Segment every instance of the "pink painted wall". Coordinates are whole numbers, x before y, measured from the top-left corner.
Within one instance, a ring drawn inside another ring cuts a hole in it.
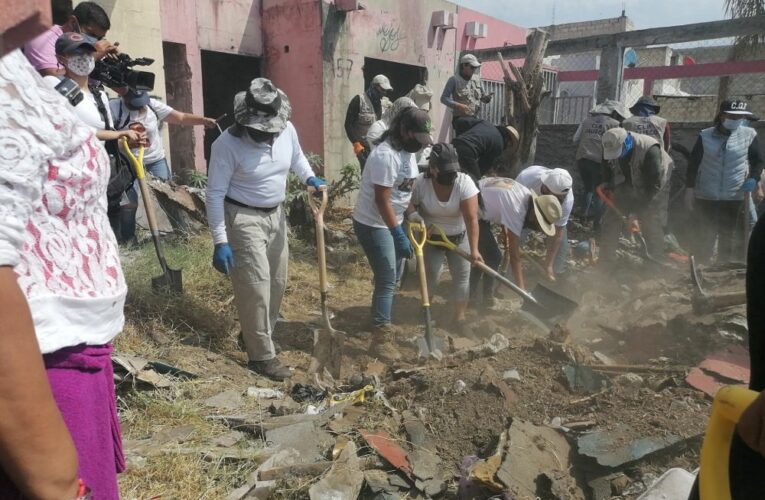
[[[526,44],[527,29],[496,19],[484,14],[459,6],[457,10],[458,18],[456,52],[467,51],[475,49],[498,47],[506,45],[522,45]],[[488,37],[477,39],[465,36],[465,25],[473,20],[488,25]],[[481,67],[481,78],[492,80],[503,81],[503,75],[499,62],[487,62]]]
[[[191,73],[192,101],[192,109],[184,111],[202,115],[204,111],[203,102],[203,88],[201,58],[201,50],[207,50],[260,57],[263,55],[263,39],[261,13],[261,0],[160,0],[163,41],[185,44],[187,60]],[[194,127],[195,145],[195,163],[197,170],[206,171],[203,144],[204,133],[202,127]]]
[[[320,3],[316,0],[263,0],[262,14],[264,47],[264,61],[265,75],[288,95],[292,108],[292,121],[297,129],[303,151],[324,155],[321,44],[322,33]]]
[[[364,78],[363,69],[365,57],[417,66],[426,68],[428,73],[428,86],[433,90],[432,107],[430,113],[433,125],[439,130],[443,127],[445,117],[444,108],[439,101],[440,94],[448,78],[454,73],[455,30],[434,30],[431,26],[432,14],[437,11],[455,12],[457,6],[444,0],[377,0],[364,2],[366,9],[347,13],[339,12],[328,2],[323,0],[323,48],[321,56],[323,65],[324,135],[325,160],[330,176],[344,165],[357,162],[345,133],[344,120],[348,104],[354,96],[364,91]],[[433,137],[438,137],[440,131],[436,130]]]

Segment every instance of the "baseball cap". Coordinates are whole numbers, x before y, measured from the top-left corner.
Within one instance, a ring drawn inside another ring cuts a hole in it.
[[[542,177],[542,184],[547,187],[552,194],[559,196],[566,195],[571,190],[573,182],[570,174],[567,170],[560,168],[556,168],[547,171]]]
[[[435,167],[438,171],[443,173],[456,172],[460,171],[460,167],[458,161],[458,155],[454,145],[447,143],[439,143],[432,146],[429,157],[428,156],[429,165]]]
[[[749,110],[749,104],[745,100],[741,99],[729,99],[723,101],[720,106],[720,112],[729,114],[738,115],[749,115],[753,114]]]
[[[548,236],[552,236],[556,233],[555,224],[562,218],[562,208],[558,199],[553,195],[538,195],[532,194],[535,213],[538,222],[543,232]]]
[[[96,51],[94,46],[95,40],[89,36],[74,32],[67,32],[59,36],[55,43],[55,51],[57,55],[70,54],[80,49],[85,49],[91,51]]]
[[[150,100],[150,96],[146,91],[129,89],[123,97],[124,101],[132,108],[136,109],[140,108],[149,104]]]
[[[460,58],[460,65],[465,64],[470,64],[472,67],[477,68],[481,66],[481,64],[478,60],[475,55],[471,54],[466,54]]]
[[[614,160],[619,158],[622,152],[622,148],[628,134],[626,130],[620,127],[613,128],[605,132],[602,137],[603,155],[604,160]]]
[[[426,111],[414,107],[410,107],[402,111],[401,116],[401,125],[414,133],[415,137],[420,144],[425,145],[430,145],[434,143],[430,134],[433,128],[431,122],[430,117]]]
[[[394,90],[390,83],[389,79],[385,75],[379,74],[373,78],[372,83],[378,85],[382,88],[387,91]]]

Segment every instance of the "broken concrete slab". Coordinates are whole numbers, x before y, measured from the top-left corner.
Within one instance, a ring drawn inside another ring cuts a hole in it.
[[[413,473],[415,480],[415,487],[424,493],[429,498],[439,495],[445,491],[446,487],[446,481],[442,474],[443,465],[441,459],[433,452],[421,449],[416,449],[409,453],[409,458],[412,465]]]
[[[535,497],[573,500],[584,499],[584,495],[569,472],[571,466],[569,459],[571,448],[565,437],[555,429],[537,426],[527,421],[514,419],[508,431],[508,437],[503,454],[503,459],[496,474],[497,479],[511,492],[520,497]]]
[[[696,477],[696,475],[680,468],[671,468],[664,473],[652,484],[648,488],[637,500],[647,500],[682,499],[688,498]]]
[[[226,500],[268,500],[277,484],[277,481],[262,481],[258,478],[262,471],[271,469],[282,466],[288,463],[292,463],[298,458],[298,454],[297,450],[283,449],[277,451],[267,459],[254,471],[248,475],[247,480],[245,484],[229,493],[226,497]]]
[[[631,439],[627,437],[633,434],[632,429],[625,425],[619,424],[610,430],[598,430],[582,435],[577,442],[578,450],[580,454],[594,458],[598,464],[609,467],[617,467],[627,463],[632,462],[652,453],[659,451],[681,441],[682,437],[672,434],[668,434],[660,436],[650,436],[637,439]]]
[[[216,437],[211,440],[211,444],[216,447],[227,448],[233,447],[245,439],[246,435],[242,432],[234,430],[232,430]]]
[[[270,388],[264,388],[252,386],[247,389],[247,396],[253,398],[265,400],[278,399],[284,399],[285,395],[282,391]]]
[[[268,445],[298,450],[299,458],[296,463],[309,463],[321,461],[324,457],[328,456],[328,452],[334,444],[334,440],[330,434],[322,429],[313,421],[307,421],[274,429],[267,431],[265,435]]]
[[[245,403],[240,390],[232,389],[218,394],[207,399],[204,402],[205,406],[217,409],[226,410],[232,410],[240,407]]]
[[[349,441],[344,448],[326,476],[310,487],[309,494],[311,500],[357,500],[364,481],[364,475],[360,469],[356,447],[354,441]]]

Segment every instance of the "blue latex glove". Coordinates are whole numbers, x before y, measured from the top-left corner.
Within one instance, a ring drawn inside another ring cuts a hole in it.
[[[228,275],[230,270],[233,266],[234,262],[233,253],[229,244],[223,243],[215,246],[213,258],[213,267],[218,271],[224,274]]]
[[[756,179],[752,178],[748,178],[743,184],[741,189],[745,192],[754,192],[757,186],[757,182]]]
[[[318,177],[312,176],[306,180],[306,185],[315,188],[314,196],[321,197],[320,186],[326,186],[326,181]]]
[[[402,224],[388,230],[393,235],[396,258],[398,260],[411,258],[413,254],[413,248],[411,243],[404,230]]]

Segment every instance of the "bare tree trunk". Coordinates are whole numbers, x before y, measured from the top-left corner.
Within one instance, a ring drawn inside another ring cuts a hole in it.
[[[512,98],[507,100],[507,116],[513,118],[514,124],[520,135],[520,146],[511,164],[511,175],[517,174],[521,167],[530,165],[534,160],[536,149],[536,142],[538,131],[538,109],[544,96],[544,82],[542,72],[542,65],[549,38],[549,33],[536,29],[531,32],[527,38],[527,55],[523,66],[520,70],[510,61],[505,62],[499,53],[498,56],[505,75],[505,82]]]

